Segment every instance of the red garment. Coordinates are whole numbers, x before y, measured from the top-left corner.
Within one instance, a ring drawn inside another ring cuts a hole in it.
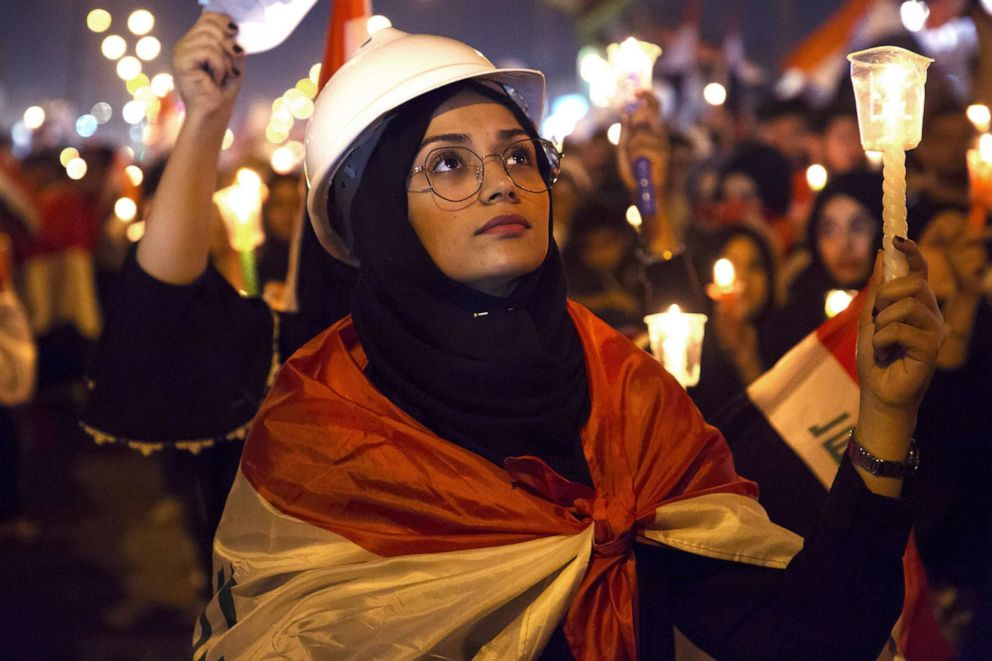
[[[722,491],[756,499],[757,485],[736,475],[723,435],[705,423],[687,394],[660,364],[580,306],[570,302],[569,309],[585,350],[592,410],[580,436],[595,488],[567,481],[536,457],[508,458],[502,468],[430,432],[377,391],[362,374],[366,359],[350,318],[345,318],[303,347],[284,366],[254,422],[240,468],[255,490],[279,511],[342,536],[376,555],[389,556],[494,547],[563,534],[578,534],[594,521],[595,543],[592,561],[566,618],[565,632],[576,659],[636,659],[637,583],[631,544],[663,504]]]

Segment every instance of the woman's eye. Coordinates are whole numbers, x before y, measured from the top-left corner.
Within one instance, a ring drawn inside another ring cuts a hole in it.
[[[431,161],[429,168],[432,173],[447,173],[458,169],[464,166],[463,160],[459,155],[452,153],[444,153],[435,156]]]
[[[505,159],[507,165],[525,165],[533,162],[533,156],[529,151],[523,148],[517,148],[509,151],[506,155]]]

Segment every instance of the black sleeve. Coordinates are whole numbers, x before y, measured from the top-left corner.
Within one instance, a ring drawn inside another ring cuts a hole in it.
[[[153,278],[139,266],[132,249],[121,272],[98,346],[89,370],[88,400],[81,417],[83,426],[99,441],[146,443],[149,449],[180,443],[206,443],[243,434],[264,395],[269,377],[279,359],[273,343],[278,322],[262,299],[241,297],[211,266],[191,285],[173,286]]]
[[[871,493],[845,457],[818,521],[803,548],[784,571],[700,557],[669,548],[638,545],[640,608],[662,610],[688,638],[717,659],[875,659],[884,647],[902,606],[903,588],[902,558],[912,520],[911,506],[904,500],[888,498]]]

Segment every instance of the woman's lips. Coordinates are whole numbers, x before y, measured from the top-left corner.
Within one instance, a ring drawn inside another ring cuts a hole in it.
[[[531,228],[531,225],[523,216],[515,214],[507,214],[497,216],[493,218],[475,232],[475,235],[490,234],[519,234]]]

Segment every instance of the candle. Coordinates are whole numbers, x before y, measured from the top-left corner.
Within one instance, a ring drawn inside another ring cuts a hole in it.
[[[240,254],[244,284],[244,291],[249,295],[257,295],[258,291],[256,270],[254,260],[254,249],[265,241],[261,221],[261,210],[267,191],[258,174],[249,168],[240,168],[237,173],[235,183],[214,193],[213,200],[220,212],[226,228],[230,245]]]
[[[907,236],[906,211],[905,150],[915,148],[921,140],[924,91],[927,67],[933,60],[899,47],[883,46],[850,54],[851,74],[856,100],[861,141],[864,149],[883,152],[883,228],[884,272],[886,281],[906,275],[909,270],[905,257],[894,248],[892,241],[894,236]]]
[[[678,305],[673,304],[665,312],[648,315],[644,319],[648,326],[652,352],[670,374],[685,388],[696,385],[700,375],[700,360],[706,315],[682,312]]]
[[[717,294],[725,296],[733,293],[735,289],[736,277],[736,272],[733,264],[728,258],[720,258],[715,263],[713,269],[713,281]]]
[[[971,104],[966,111],[966,115],[975,127],[977,131],[984,133],[989,131],[992,120],[992,113],[987,105],[981,104]]]
[[[614,95],[612,100],[614,106],[631,112],[637,102],[637,94],[642,91],[650,91],[652,87],[652,75],[654,63],[663,50],[656,45],[630,37],[619,44],[611,44],[607,50],[608,60],[616,82]],[[652,182],[650,163],[646,158],[638,158],[633,165],[634,176],[637,182],[637,204],[643,215],[653,216],[656,210],[656,196]]]
[[[984,227],[986,214],[992,207],[992,134],[985,133],[979,138],[977,149],[969,149],[967,153],[967,160],[970,184],[971,205],[970,227],[975,230],[980,230]]]
[[[858,292],[854,290],[847,290],[833,289],[828,292],[825,298],[824,312],[827,318],[832,318],[839,314],[848,308]]]

